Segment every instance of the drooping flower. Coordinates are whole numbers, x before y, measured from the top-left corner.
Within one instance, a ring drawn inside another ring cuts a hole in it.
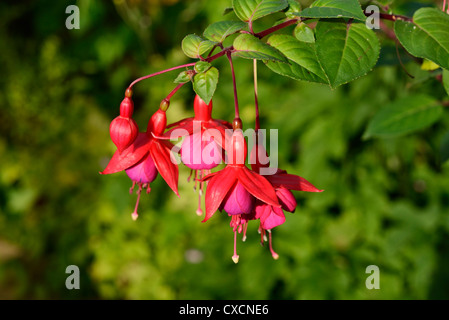
[[[271,229],[284,223],[286,219],[284,211],[293,212],[295,211],[297,203],[293,193],[289,190],[294,190],[312,192],[320,192],[324,191],[317,188],[305,179],[297,175],[289,174],[283,170],[277,169],[275,174],[265,176],[274,188],[281,207],[275,207],[269,204],[257,201],[253,214],[248,216],[248,220],[255,219],[260,219],[259,231],[261,235],[261,244],[266,240],[266,233],[268,232],[269,239],[268,239],[270,251],[274,259],[278,259],[278,255],[274,250],[272,246],[272,238]],[[261,173],[261,169],[269,167],[269,161],[260,161],[259,157],[266,157],[266,150],[256,139],[256,143],[251,153],[251,166],[254,171]],[[245,239],[246,234],[243,235]]]
[[[179,196],[178,189],[178,167],[171,151],[173,146],[168,140],[156,138],[162,135],[166,127],[167,120],[165,110],[159,108],[150,119],[147,127],[147,131],[139,134],[133,143],[121,152],[117,149],[104,171],[100,172],[102,174],[110,174],[122,171],[126,172],[129,178],[133,181],[133,185],[130,190],[131,193],[135,186],[138,185],[136,205],[132,217],[135,221],[138,216],[137,210],[142,189],[146,188],[148,194],[150,191],[150,183],[156,179],[158,172],[173,191]]]
[[[247,146],[241,129],[235,130],[230,139],[231,146],[227,148],[228,154],[228,161],[226,166],[223,170],[210,174],[204,178],[208,183],[206,194],[206,214],[203,222],[207,221],[218,210],[224,210],[232,217],[231,222],[231,226],[235,234],[234,241],[234,254],[231,259],[237,264],[239,257],[236,251],[236,233],[242,231],[242,226],[245,220],[245,215],[250,214],[253,210],[256,199],[257,200],[277,208],[280,207],[274,188],[267,179],[246,167],[245,164],[247,153]]]
[[[226,130],[231,128],[231,125],[226,121],[212,118],[212,111],[213,103],[206,104],[197,94],[194,100],[194,117],[184,119],[172,124],[168,126],[169,130],[163,135],[172,139],[176,139],[183,136],[186,136],[180,148],[181,161],[192,170],[189,179],[193,175],[195,182],[195,190],[197,186],[197,181],[199,181],[199,193],[197,214],[202,216],[201,201],[202,194],[206,183],[201,179],[209,174],[213,168],[214,168],[223,161],[223,147],[225,143]]]

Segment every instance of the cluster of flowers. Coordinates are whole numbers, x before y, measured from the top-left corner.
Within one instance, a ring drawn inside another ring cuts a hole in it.
[[[111,122],[110,129],[111,139],[118,148],[102,174],[111,174],[124,170],[133,183],[130,193],[137,186],[137,201],[132,217],[135,221],[138,216],[137,209],[142,190],[150,191],[150,183],[155,180],[158,172],[178,197],[178,165],[173,152],[179,152],[182,163],[191,169],[195,182],[199,184],[199,201],[197,214],[202,216],[201,197],[205,188],[205,215],[203,222],[207,221],[218,211],[225,211],[231,218],[230,225],[234,233],[234,252],[232,259],[236,264],[239,259],[236,248],[237,234],[242,232],[244,241],[249,220],[258,220],[262,244],[267,240],[273,258],[277,259],[278,255],[272,248],[271,229],[284,223],[286,219],[284,211],[294,212],[297,204],[291,190],[314,192],[322,192],[304,178],[279,169],[270,175],[262,175],[263,169],[269,167],[267,152],[258,139],[250,153],[251,170],[245,165],[247,157],[247,144],[243,135],[241,119],[234,119],[232,126],[228,121],[212,119],[212,100],[208,105],[197,95],[194,101],[194,117],[185,119],[167,126],[166,112],[169,105],[168,101],[163,101],[160,107],[151,117],[145,132],[140,132],[136,123],[132,118],[133,110],[132,92],[128,89],[120,106],[120,115]],[[176,148],[170,141],[184,136],[181,148]],[[210,172],[222,162],[226,164],[222,170]]]

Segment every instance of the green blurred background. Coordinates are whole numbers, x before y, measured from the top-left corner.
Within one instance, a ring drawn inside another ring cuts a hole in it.
[[[441,163],[439,146],[449,125],[448,115],[432,127],[414,134],[390,139],[362,141],[362,136],[368,122],[383,105],[411,93],[423,92],[444,100],[445,94],[441,84],[416,64],[405,60],[407,70],[416,77],[411,80],[398,64],[393,43],[379,34],[383,49],[377,68],[366,76],[333,91],[325,86],[294,81],[274,74],[259,62],[259,98],[263,128],[279,129],[279,166],[302,176],[326,191],[322,193],[297,193],[298,207],[294,214],[287,213],[287,223],[273,230],[273,244],[281,259],[273,260],[267,246],[261,247],[256,222],[249,225],[247,242],[238,242],[239,264],[232,263],[233,235],[227,215],[218,213],[205,224],[195,213],[198,195],[187,181],[189,170],[180,166],[179,186],[181,197],[177,198],[159,176],[153,184],[151,194],[142,196],[138,221],[130,219],[137,195],[127,193],[131,184],[124,172],[106,176],[99,175],[115,150],[109,138],[109,123],[116,116],[127,85],[137,77],[191,61],[182,54],[180,42],[189,33],[201,34],[209,23],[234,17],[222,14],[232,1],[187,0],[77,1],[24,0],[0,2],[1,79],[0,108],[0,299],[449,299],[449,192],[448,167]],[[135,118],[142,129],[161,101],[174,87],[177,71],[139,83],[134,89]],[[251,60],[235,59],[242,118],[246,128],[254,124]],[[232,85],[227,60],[221,59],[213,63],[220,69],[220,80],[214,99],[214,117],[231,120],[233,109]],[[188,83],[174,96],[168,115],[170,123],[192,115],[193,90]],[[74,3],[80,7],[80,30],[67,30],[65,7]],[[367,265],[377,265],[380,269],[380,290],[368,290],[365,286]],[[81,272],[79,290],[66,290],[67,265],[78,265]],[[414,3],[403,1],[402,13],[413,9]],[[275,20],[266,19],[255,26],[256,31]]]

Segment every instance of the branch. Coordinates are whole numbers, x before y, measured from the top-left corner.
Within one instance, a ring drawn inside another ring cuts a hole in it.
[[[191,63],[178,66],[163,70],[152,74],[141,77],[133,81],[128,87],[130,89],[138,82],[167,72],[182,68],[193,66],[197,63],[195,62],[193,63]]]
[[[411,18],[406,16],[400,15],[383,13],[379,13],[380,20],[381,19],[392,21],[394,21],[399,20],[412,22],[414,20]],[[365,16],[367,16],[368,17],[372,15],[372,13],[368,13],[364,11]]]
[[[297,19],[294,19],[288,20],[282,23],[272,27],[260,32],[254,35],[260,39],[263,38],[268,35],[274,32],[282,29],[286,27],[294,24],[301,20],[301,18]]]
[[[384,13],[380,13],[380,18],[386,20],[394,21],[399,20],[411,22],[413,21],[413,19],[409,17],[401,15],[389,14]]]

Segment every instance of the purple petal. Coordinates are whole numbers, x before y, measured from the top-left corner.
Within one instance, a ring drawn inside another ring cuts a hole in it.
[[[149,155],[137,164],[126,170],[125,171],[128,176],[132,181],[140,183],[151,183],[156,177],[158,172],[151,156]]]
[[[245,189],[241,183],[237,182],[234,186],[229,192],[225,198],[223,202],[222,207],[228,214],[232,215],[250,213],[252,212],[254,206],[255,198]]]
[[[281,187],[276,189],[276,194],[281,205],[282,209],[290,212],[294,212],[296,208],[297,204],[296,200],[294,196],[291,191],[283,187]]]
[[[208,178],[208,184],[206,189],[205,204],[206,212],[204,220],[201,222],[206,222],[220,207],[226,196],[230,191],[236,182],[237,178],[236,177],[235,167],[227,166],[222,170],[215,173],[210,174],[205,178]]]
[[[255,207],[256,217],[260,219],[261,227],[266,230],[269,230],[275,227],[284,223],[286,219],[282,209],[271,206],[270,205],[262,204]]]
[[[220,149],[212,137],[206,141],[202,141],[202,133],[195,133],[185,138],[182,144],[181,149],[181,159],[184,164],[188,167],[194,170],[199,170],[203,169],[208,170],[213,168],[220,164],[222,160]]]

